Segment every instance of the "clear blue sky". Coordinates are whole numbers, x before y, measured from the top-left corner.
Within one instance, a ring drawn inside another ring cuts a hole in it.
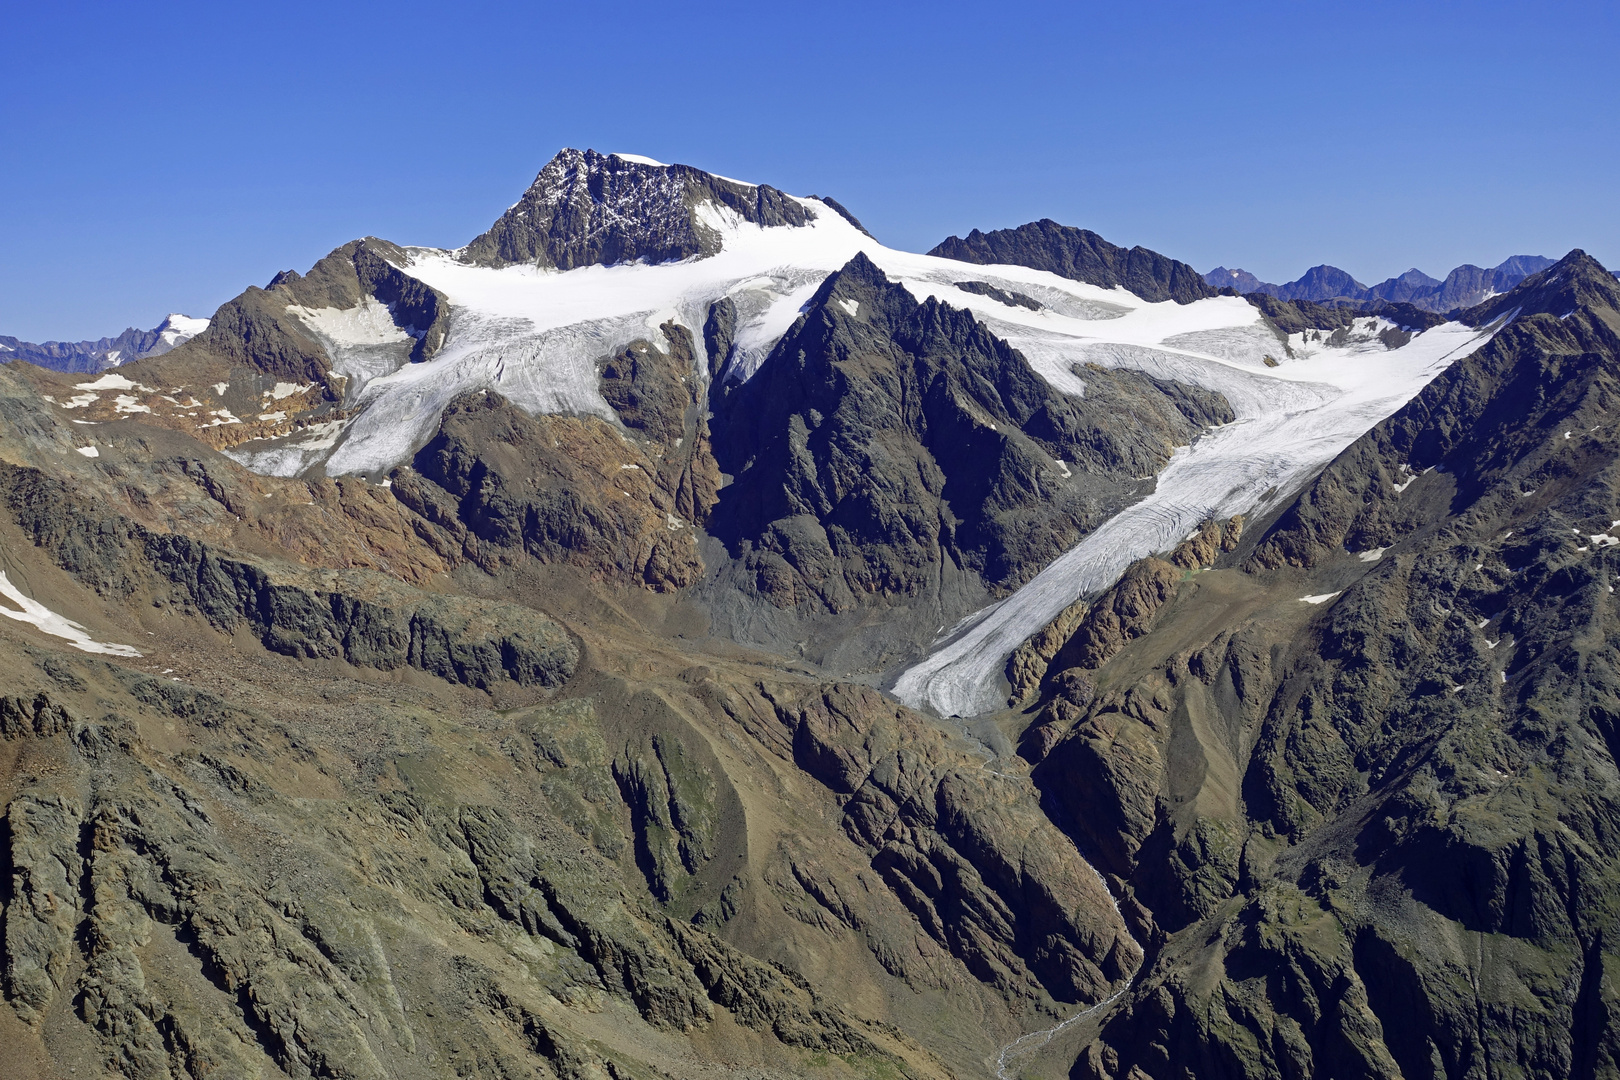
[[[91,337],[155,323],[170,309],[198,315],[283,268],[303,269],[341,242],[368,233],[403,243],[458,246],[483,230],[562,145],[634,152],[843,201],[885,243],[921,251],[950,234],[1049,217],[1210,268],[1223,262],[1280,282],[1327,261],[1371,283],[1415,265],[1436,276],[1462,261],[1490,265],[1513,253],[1560,255],[1576,245],[1620,267],[1620,6],[1612,3],[1284,3],[932,4],[460,3],[94,4],[13,0],[7,8],[0,92],[0,331],[33,340]]]

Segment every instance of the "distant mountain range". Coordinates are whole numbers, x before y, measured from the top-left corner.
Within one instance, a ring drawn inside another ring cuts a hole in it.
[[[11,336],[0,335],[0,363],[23,360],[44,368],[73,373],[97,373],[135,360],[161,355],[191,339],[207,327],[209,321],[171,312],[156,328],[141,330],[131,327],[116,336],[76,342],[50,341],[39,343],[27,342]]]
[[[1369,288],[1344,271],[1328,264],[1315,266],[1294,281],[1279,285],[1262,281],[1246,270],[1217,267],[1204,275],[1204,280],[1216,289],[1230,287],[1242,294],[1263,293],[1285,300],[1304,300],[1320,303],[1350,303],[1361,305],[1385,303],[1409,303],[1420,309],[1440,313],[1471,307],[1515,287],[1526,278],[1553,265],[1554,260],[1543,256],[1517,255],[1490,269],[1467,264],[1456,267],[1441,281],[1414,268]]]

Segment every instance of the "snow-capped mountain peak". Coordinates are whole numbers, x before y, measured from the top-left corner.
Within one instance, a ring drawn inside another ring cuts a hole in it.
[[[193,318],[180,313],[169,313],[161,324],[155,329],[166,350],[171,349],[203,332],[209,324],[209,320],[205,318]]]
[[[724,209],[749,222],[765,227],[806,225],[811,216],[800,203],[775,188],[729,180],[689,166],[661,164],[642,156],[564,149],[542,168],[524,195],[489,229],[460,252],[465,261],[487,266],[525,264],[562,269],[633,262],[657,263],[713,255],[719,248],[720,236],[702,209]]]

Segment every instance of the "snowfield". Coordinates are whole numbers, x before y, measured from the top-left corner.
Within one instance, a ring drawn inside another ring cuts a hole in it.
[[[493,389],[531,413],[573,413],[616,419],[598,388],[597,360],[641,338],[664,344],[660,326],[671,319],[690,331],[706,371],[702,330],[711,303],[729,296],[739,309],[735,345],[725,377],[750,378],[826,277],[860,251],[913,293],[969,310],[1023,354],[1048,383],[1069,394],[1086,392],[1079,364],[1130,368],[1222,392],[1239,419],[1176,450],[1151,494],[1107,522],[1016,593],[954,627],[926,660],[901,675],[893,690],[904,702],[942,714],[970,716],[1000,708],[1006,700],[1002,672],[1007,654],[1075,599],[1107,587],[1131,560],[1173,547],[1207,517],[1256,512],[1275,504],[1365,431],[1406,402],[1450,363],[1481,345],[1490,334],[1448,323],[1390,351],[1378,336],[1392,325],[1372,317],[1358,319],[1348,338],[1329,343],[1326,335],[1295,335],[1285,346],[1243,298],[1218,296],[1190,304],[1150,303],[1121,288],[1105,289],[1019,266],[983,266],[889,249],[816,199],[799,199],[814,217],[808,226],[760,227],[711,202],[697,209],[703,224],[721,235],[721,250],[713,256],[672,263],[590,266],[564,272],[519,265],[497,269],[461,262],[457,252],[412,247],[400,269],[441,291],[451,302],[449,332],[441,351],[428,363],[408,363],[410,341],[371,297],[354,309],[295,312],[327,343],[338,372],[350,377],[354,419],[274,441],[242,444],[230,456],[262,472],[293,476],[323,464],[328,475],[379,475],[407,460],[432,436],[443,408],[462,391]],[[960,281],[982,281],[1040,302],[1037,311],[957,288]]]

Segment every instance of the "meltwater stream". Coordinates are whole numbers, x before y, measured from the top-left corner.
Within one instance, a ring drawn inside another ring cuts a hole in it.
[[[1023,1061],[1047,1045],[1057,1035],[1109,1007],[1133,988],[1145,965],[1145,960],[1139,960],[1137,968],[1130,975],[1123,986],[1107,997],[1048,1028],[1025,1034],[1001,1047],[995,1061],[995,1074],[998,1080],[1015,1080],[1016,1074],[1013,1070]],[[1107,888],[1106,881],[1087,860],[1087,865],[1098,878],[1111,900],[1127,935],[1140,952],[1145,953],[1130,931],[1117,900]]]

